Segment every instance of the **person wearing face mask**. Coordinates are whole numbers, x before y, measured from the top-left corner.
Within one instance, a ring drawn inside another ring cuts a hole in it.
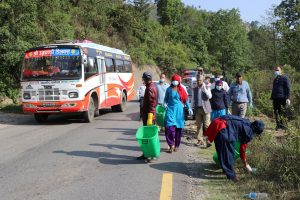
[[[228,99],[231,104],[232,102],[232,114],[244,118],[246,114],[247,108],[247,103],[249,102],[250,109],[254,108],[253,107],[252,99],[252,95],[248,82],[243,80],[243,77],[241,73],[236,73],[236,82],[233,82],[230,87],[228,94],[229,98]]]
[[[160,75],[160,79],[158,84],[156,85],[158,93],[158,105],[163,105],[166,91],[167,89],[170,85],[167,83],[166,82],[166,77],[164,73],[163,73]]]
[[[276,130],[281,129],[286,127],[286,123],[285,125],[284,122],[283,118],[284,118],[283,112],[283,108],[290,105],[290,81],[288,77],[284,75],[282,75],[282,71],[281,66],[277,66],[275,69],[274,73],[275,79],[274,77],[272,92],[271,96],[271,100],[273,100],[273,107],[275,116],[276,124]]]
[[[223,82],[223,88],[225,91],[226,92],[230,91],[229,90],[229,86],[227,82],[221,79],[221,75],[217,74],[216,76],[215,74],[215,81],[212,83],[210,87],[211,87],[211,91],[212,90],[215,88],[216,84],[217,81],[222,80]]]
[[[165,133],[166,139],[168,146],[168,152],[171,153],[174,151],[178,151],[181,142],[182,130],[184,127],[184,105],[188,107],[189,115],[193,115],[193,112],[189,104],[188,99],[188,94],[185,89],[180,82],[181,82],[181,77],[176,74],[172,76],[172,81],[170,86],[167,90],[165,95],[164,102],[167,108],[166,110],[165,121]]]
[[[211,116],[211,121],[212,121],[216,118],[221,116],[226,115],[228,109],[227,96],[227,95],[224,89],[223,88],[223,81],[221,80],[217,80],[215,88],[211,91],[212,93],[212,97],[210,100],[211,105],[212,109]]]
[[[210,88],[206,87],[204,82],[204,75],[199,75],[201,76],[197,76],[197,87],[194,88],[192,92],[192,96],[191,103],[192,107],[195,108],[196,114],[195,114],[197,129],[197,140],[198,140],[196,144],[197,146],[202,145],[204,145],[203,136],[203,131],[205,131],[209,125],[210,123],[210,119],[211,107],[209,99],[211,99],[212,96]]]

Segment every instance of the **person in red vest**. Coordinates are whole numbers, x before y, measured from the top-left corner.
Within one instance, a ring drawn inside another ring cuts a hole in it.
[[[265,126],[263,122],[259,120],[255,120],[253,123],[248,120],[237,116],[230,115],[226,115],[215,119],[210,125],[205,132],[204,135],[207,136],[210,143],[214,141],[216,150],[218,155],[220,166],[225,174],[226,174],[227,178],[233,180],[234,182],[238,181],[234,169],[234,142],[240,142],[240,156],[243,161],[246,168],[249,172],[252,172],[252,169],[248,163],[246,157],[246,153],[247,144],[253,139],[255,135],[260,135],[263,131]]]

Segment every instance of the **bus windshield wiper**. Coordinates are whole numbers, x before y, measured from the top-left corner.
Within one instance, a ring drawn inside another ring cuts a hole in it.
[[[25,78],[27,79],[23,79],[23,81],[52,81],[55,79],[47,78]]]

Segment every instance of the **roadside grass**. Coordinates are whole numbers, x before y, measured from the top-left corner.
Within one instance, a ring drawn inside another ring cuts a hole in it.
[[[219,173],[219,177],[215,177],[206,182],[204,186],[209,194],[205,199],[208,200],[244,199],[242,195],[252,192],[264,192],[268,193],[270,199],[295,200],[300,198],[300,177],[299,173],[300,161],[299,157],[300,153],[299,146],[300,142],[299,129],[292,128],[286,133],[275,132],[274,128],[275,128],[274,122],[268,118],[263,116],[259,116],[254,119],[261,119],[266,123],[265,133],[261,136],[254,139],[248,146],[249,153],[247,159],[252,167],[257,168],[257,172],[254,174],[247,173],[240,158],[235,163],[235,170],[237,175],[241,180],[237,183],[227,180],[223,173]],[[212,157],[215,150],[214,143],[210,148],[198,150],[201,157],[213,162]],[[207,171],[213,170],[217,173],[217,169],[207,169]],[[281,135],[282,134],[284,139],[280,136],[279,138],[277,134]],[[220,169],[219,172],[223,172]]]
[[[199,150],[199,154],[202,158],[215,164],[211,165],[208,165],[212,167],[203,169],[202,174],[203,176],[207,177],[208,181],[205,182],[203,186],[206,191],[208,191],[208,194],[205,200],[225,200],[239,199],[243,199],[241,195],[245,194],[242,189],[241,191],[240,184],[241,183],[242,183],[244,179],[244,175],[241,176],[240,171],[241,171],[240,167],[236,167],[236,171],[238,175],[241,179],[241,182],[237,184],[227,179],[221,169],[217,167],[212,158],[215,151],[215,149],[214,144],[209,148],[205,149],[201,149]],[[236,166],[237,164],[239,162],[236,162]]]
[[[0,105],[0,110],[1,112],[10,113],[15,113],[19,114],[23,113],[22,108],[20,104],[11,104],[7,105]]]

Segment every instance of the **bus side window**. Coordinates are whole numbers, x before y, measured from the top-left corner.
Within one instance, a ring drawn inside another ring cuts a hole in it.
[[[114,72],[115,71],[115,67],[113,61],[113,59],[109,58],[105,58],[106,72]]]
[[[119,72],[125,72],[124,63],[124,61],[122,60],[115,60],[116,66],[116,71]]]
[[[96,58],[92,57],[88,57],[87,64],[85,66],[85,79],[86,79],[97,73],[98,73],[98,69],[97,62]]]
[[[131,73],[132,71],[132,66],[131,62],[127,61],[124,61],[124,65],[125,69],[124,71],[128,73]]]

